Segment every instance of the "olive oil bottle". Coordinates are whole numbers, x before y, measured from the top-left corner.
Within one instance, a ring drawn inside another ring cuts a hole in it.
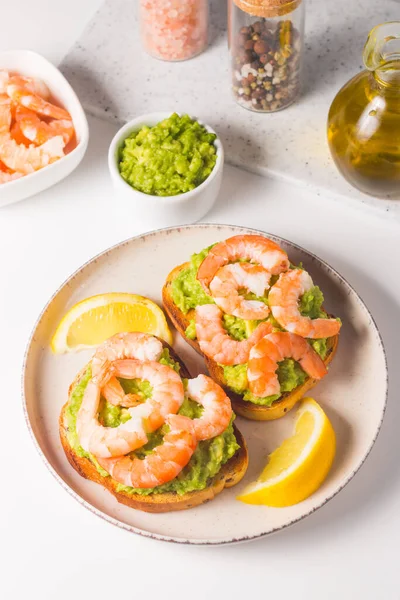
[[[377,197],[390,198],[400,198],[400,21],[385,23],[374,28],[370,33],[364,49],[363,59],[367,69],[354,77],[339,91],[330,108],[328,119],[328,142],[335,164],[341,173],[350,183],[363,192]]]

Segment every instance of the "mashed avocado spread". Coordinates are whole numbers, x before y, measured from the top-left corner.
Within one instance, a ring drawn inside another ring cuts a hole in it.
[[[147,194],[162,196],[171,196],[187,192],[195,188],[205,181],[212,171],[216,163],[216,150],[215,143],[216,135],[210,133],[201,125],[187,115],[180,116],[175,113],[153,127],[144,126],[138,131],[132,133],[125,140],[120,150],[119,169],[124,180],[137,190]]]
[[[200,265],[213,246],[211,245],[199,253],[191,255],[190,266],[186,269],[182,270],[176,278],[172,281],[171,288],[172,298],[176,306],[185,314],[190,310],[199,305],[214,303],[212,298],[206,294],[197,279],[197,272]]]
[[[188,464],[175,479],[158,487],[147,489],[138,489],[117,484],[117,491],[146,495],[154,493],[175,492],[181,495],[191,491],[204,489],[207,485],[209,480],[217,474],[221,468],[235,453],[239,449],[233,429],[233,420],[223,434],[209,440],[199,442],[198,446]],[[95,457],[87,452],[80,446],[76,430],[76,420],[85,390],[91,376],[90,366],[77,385],[72,390],[66,412],[68,430],[67,435],[69,443],[78,455],[89,459],[103,477],[109,477],[108,473],[99,465]],[[104,426],[114,427],[130,419],[127,409],[117,406],[113,406],[102,398],[99,413],[99,420]],[[144,399],[150,397],[152,392],[151,385],[147,381],[119,379],[126,393],[136,393],[142,395]],[[160,444],[167,430],[165,425],[157,431],[148,435],[148,444],[130,454],[142,459],[152,451],[154,447]],[[199,417],[203,410],[200,405],[186,398],[179,411],[180,414],[193,418]],[[162,356],[159,362],[170,366],[179,372],[179,364],[170,358],[168,349],[164,349]]]
[[[192,255],[189,267],[181,271],[171,284],[172,298],[177,307],[185,314],[198,305],[213,303],[213,299],[205,293],[197,278],[197,272],[200,265],[212,247],[212,245],[199,253]],[[243,399],[259,405],[269,406],[276,400],[280,398],[281,394],[263,398],[259,398],[252,395],[248,388],[247,373],[247,364],[228,366],[222,366],[227,386],[235,392],[243,396]],[[297,361],[289,358],[279,363],[277,373],[282,393],[289,392],[304,382],[307,376]],[[301,297],[299,303],[299,309],[302,315],[312,318],[324,318],[328,315],[321,309],[324,301],[323,293],[318,286],[314,286]],[[240,341],[249,337],[260,321],[248,321],[225,314],[223,318],[223,326],[233,339]],[[327,337],[308,341],[317,353],[325,360],[328,351]],[[186,337],[192,340],[196,339],[195,321],[192,319],[185,332]],[[285,331],[271,314],[268,318],[276,331]],[[268,291],[265,296],[256,300],[263,300],[268,305]],[[257,299],[250,294],[245,294],[248,299]]]

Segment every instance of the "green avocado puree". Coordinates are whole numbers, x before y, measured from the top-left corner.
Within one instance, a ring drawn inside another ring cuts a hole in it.
[[[215,145],[216,135],[208,132],[204,127],[187,115],[180,116],[176,113],[152,127],[144,126],[139,130],[132,133],[126,138],[120,150],[119,161],[119,168],[121,175],[126,182],[136,189],[147,194],[162,196],[171,196],[190,191],[204,182],[211,173],[216,163],[216,149]]]
[[[181,271],[179,275],[172,281],[172,299],[184,314],[198,305],[213,303],[213,299],[206,295],[197,278],[197,272],[200,265],[212,247],[211,246],[192,256],[189,267]],[[281,394],[263,398],[259,398],[252,395],[248,388],[247,373],[247,364],[228,366],[222,365],[227,386],[235,392],[243,396],[243,399],[260,405],[269,406],[276,400],[280,398]],[[277,373],[281,388],[281,393],[290,392],[305,381],[307,376],[297,361],[289,358],[279,362]],[[318,286],[314,286],[299,299],[299,309],[302,315],[312,318],[326,318],[327,314],[323,311],[322,307],[324,300],[323,294]],[[223,326],[233,339],[240,341],[248,338],[261,321],[248,321],[226,314],[223,317]],[[328,351],[327,338],[307,340],[317,353],[325,360]],[[195,323],[192,318],[185,332],[186,338],[196,340],[196,332]],[[271,314],[267,319],[276,331],[285,331]],[[260,300],[268,304],[268,291],[264,297],[258,298],[251,294],[245,294],[246,298]],[[270,282],[275,283],[277,278]],[[296,268],[293,264],[292,268]]]
[[[172,281],[171,288],[172,299],[177,307],[185,314],[190,310],[199,305],[214,303],[212,298],[206,294],[197,279],[197,272],[200,265],[212,247],[211,246],[198,253],[191,256],[189,267],[182,270],[176,278]]]
[[[274,395],[263,398],[256,397],[248,390],[247,369],[247,363],[239,365],[231,366],[223,366],[224,376],[228,386],[238,394],[243,395],[243,399],[258,405],[271,406],[274,401],[280,398],[281,394]],[[303,383],[307,377],[306,373],[296,361],[288,357],[279,363],[277,373],[282,393],[291,391],[299,385]]]
[[[191,459],[188,464],[175,479],[161,486],[148,489],[138,489],[117,484],[117,491],[146,495],[154,493],[173,492],[182,495],[191,491],[204,489],[207,485],[210,478],[214,477],[225,463],[232,457],[239,448],[233,429],[233,419],[227,429],[219,436],[199,443]],[[72,390],[66,411],[67,425],[67,436],[69,443],[78,455],[89,459],[103,477],[109,477],[108,473],[100,466],[94,456],[84,451],[80,445],[76,431],[76,420],[86,387],[91,377],[91,370],[90,366],[78,383]],[[99,415],[99,420],[104,426],[115,427],[130,419],[127,409],[109,404],[106,400],[102,399],[100,404]],[[144,400],[152,395],[152,388],[148,381],[119,379],[126,393],[136,393],[142,396]],[[161,443],[168,426],[164,425],[157,431],[148,435],[148,442],[145,446],[130,454],[141,459],[145,458],[153,449]],[[178,413],[193,418],[199,417],[203,410],[201,406],[192,400],[186,398]],[[179,372],[179,364],[171,359],[168,349],[164,349],[159,362],[170,366]]]

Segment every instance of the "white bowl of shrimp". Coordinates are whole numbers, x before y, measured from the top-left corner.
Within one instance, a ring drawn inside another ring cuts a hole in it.
[[[87,119],[79,100],[71,86],[58,69],[40,54],[26,50],[0,51],[0,207],[28,198],[50,187],[65,178],[79,165],[86,151],[89,136]]]
[[[109,147],[108,162],[111,177],[118,196],[118,201],[123,203],[127,214],[131,214],[136,221],[149,228],[163,227],[197,222],[207,214],[215,203],[221,187],[224,161],[224,152],[222,144],[217,134],[211,127],[195,117],[190,115],[191,120],[199,123],[208,133],[217,136],[213,142],[216,159],[214,167],[205,179],[195,189],[174,195],[154,195],[140,191],[128,183],[121,174],[119,166],[121,149],[124,145],[125,141],[131,134],[140,130],[145,126],[153,127],[175,114],[171,111],[152,113],[138,117],[128,122],[116,133]],[[183,117],[179,113],[177,117]]]

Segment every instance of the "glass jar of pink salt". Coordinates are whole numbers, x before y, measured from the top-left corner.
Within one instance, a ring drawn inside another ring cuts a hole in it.
[[[146,51],[155,58],[168,61],[180,61],[189,59],[199,54],[206,48],[208,41],[208,0],[140,0],[141,32],[143,44]]]

